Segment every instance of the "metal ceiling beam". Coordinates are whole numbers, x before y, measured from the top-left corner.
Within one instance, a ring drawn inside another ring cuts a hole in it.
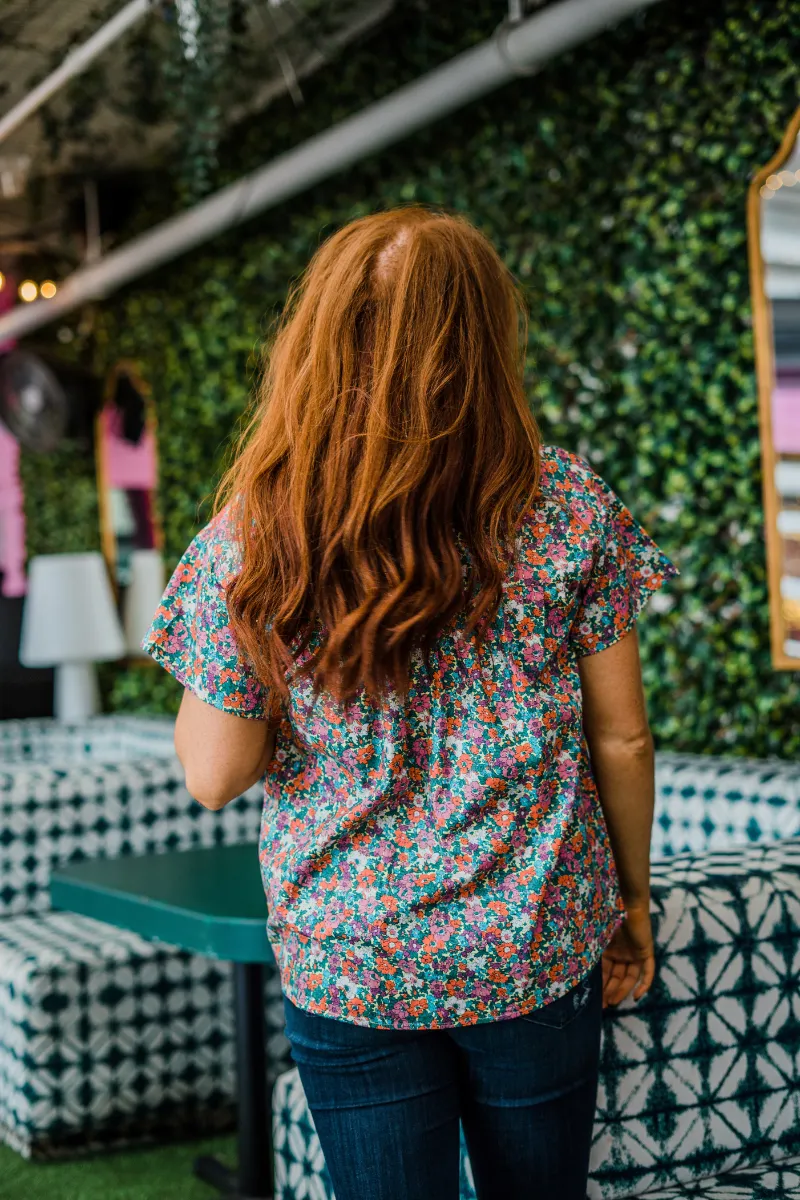
[[[130,241],[94,264],[79,269],[62,283],[55,298],[18,306],[0,318],[0,341],[21,337],[86,302],[103,298],[146,272],[174,258],[388,146],[521,75],[534,74],[553,57],[575,47],[626,16],[658,0],[561,0],[521,23],[502,26],[493,37],[293,149],[194,206]]]
[[[31,91],[0,119],[0,143],[69,81],[84,72],[93,61],[109,46],[116,41],[131,27],[150,11],[154,0],[129,0],[128,4],[84,43],[69,53],[62,64]]]

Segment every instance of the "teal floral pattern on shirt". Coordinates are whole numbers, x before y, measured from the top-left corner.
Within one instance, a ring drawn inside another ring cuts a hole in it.
[[[287,995],[300,1007],[358,1024],[400,1028],[435,1028],[512,1017],[547,1004],[572,988],[595,965],[623,915],[611,851],[583,737],[578,658],[606,649],[631,630],[648,596],[677,572],[608,486],[577,456],[549,446],[542,451],[542,490],[520,525],[515,561],[505,580],[502,603],[480,652],[454,622],[443,631],[427,665],[415,655],[406,697],[389,696],[380,710],[360,700],[346,713],[325,693],[315,696],[309,679],[294,679],[266,779],[260,855],[269,913],[267,929]],[[238,570],[238,549],[225,511],[194,539],[172,578],[144,645],[153,657],[206,702],[242,717],[264,718],[265,692],[235,645],[228,621],[224,590]]]

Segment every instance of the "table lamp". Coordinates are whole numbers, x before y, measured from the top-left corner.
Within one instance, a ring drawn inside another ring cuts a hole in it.
[[[63,721],[79,721],[97,712],[99,700],[94,662],[115,660],[125,655],[125,642],[104,560],[100,553],[38,555],[29,562],[28,589],[23,611],[19,661],[27,667],[52,666],[56,667],[54,705],[55,717]]]
[[[140,549],[132,551],[130,558],[130,582],[125,591],[123,606],[125,639],[128,653],[132,656],[147,657],[141,646],[142,641],[149,629],[164,592],[165,582],[164,566],[160,551],[156,549]]]

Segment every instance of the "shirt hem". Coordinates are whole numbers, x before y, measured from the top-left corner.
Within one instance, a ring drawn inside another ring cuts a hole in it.
[[[368,1001],[355,998],[358,987],[351,982],[358,977],[358,968],[351,965],[338,980],[330,978],[333,960],[348,961],[355,944],[328,937],[323,943],[287,927],[267,932],[280,970],[282,991],[294,1006],[314,1014],[369,1028],[413,1030],[446,1029],[510,1019],[526,1015],[556,1001],[571,991],[596,967],[615,932],[625,919],[625,911],[615,907],[607,912],[595,934],[580,954],[571,958],[572,970],[548,986],[525,989],[528,993],[516,1001],[498,997],[487,1002],[469,994],[469,983],[465,983],[460,1001],[468,1005],[482,1004],[480,1014],[476,1016],[474,1008],[460,1015],[439,1007],[428,1009],[416,1016],[398,1012],[388,1021],[385,1016],[386,1009],[419,1005],[423,998],[419,996],[399,997],[393,993],[370,996]],[[531,974],[542,970],[533,964]],[[304,982],[305,976],[314,976],[313,981]],[[313,992],[319,997],[315,1004]]]

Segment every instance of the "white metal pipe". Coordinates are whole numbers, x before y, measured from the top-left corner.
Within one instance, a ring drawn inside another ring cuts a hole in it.
[[[0,142],[39,108],[67,82],[85,71],[94,59],[121,36],[150,10],[153,0],[129,0],[128,4],[84,43],[70,52],[61,65],[41,82],[16,105],[0,119]]]
[[[518,74],[532,74],[556,54],[569,50],[616,21],[658,0],[563,0],[518,25],[501,27],[497,35],[321,134],[315,136],[181,214],[171,218],[104,257],[100,262],[81,268],[62,283],[55,298],[17,307],[0,318],[0,341],[28,333],[85,302],[101,298],[153,268],[176,257],[212,237],[285,200],[513,79]]]

